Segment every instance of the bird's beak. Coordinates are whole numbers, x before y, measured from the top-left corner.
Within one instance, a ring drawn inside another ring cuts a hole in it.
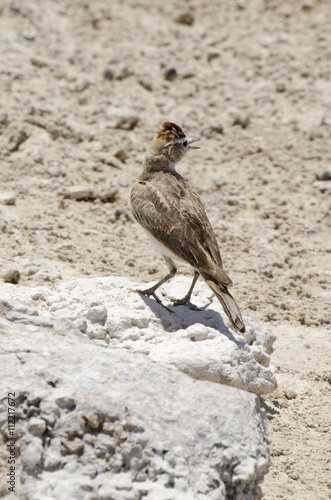
[[[192,137],[191,138],[187,138],[189,144],[193,143],[194,142],[200,141],[200,138]],[[190,145],[188,149],[200,149],[200,147],[198,146],[192,146]]]
[[[189,144],[192,144],[190,143],[195,142],[200,141],[199,137],[188,137],[187,139]],[[190,146],[187,148],[192,149],[200,149],[200,146]]]

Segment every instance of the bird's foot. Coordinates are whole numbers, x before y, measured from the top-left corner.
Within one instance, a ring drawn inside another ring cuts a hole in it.
[[[159,305],[160,305],[168,311],[168,312],[173,313],[173,311],[164,305],[157,295],[156,294],[154,289],[152,288],[144,290],[137,289],[133,290],[131,290],[130,293],[138,293],[144,295],[148,297],[152,296]]]
[[[195,311],[199,308],[190,301],[190,296],[185,296],[184,298],[180,299],[171,299],[173,303],[173,306],[178,306],[185,305],[189,306],[189,308]]]

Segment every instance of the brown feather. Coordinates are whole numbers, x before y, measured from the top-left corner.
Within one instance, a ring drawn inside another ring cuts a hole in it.
[[[243,320],[238,306],[235,300],[227,288],[209,276],[202,273],[202,276],[208,285],[210,287],[221,304],[229,319],[233,327],[237,330],[243,333],[245,332],[245,325]]]
[[[161,249],[167,261],[171,263],[167,249],[174,255],[186,262],[198,271],[221,303],[233,327],[242,332],[246,331],[239,308],[227,288],[232,285],[231,280],[223,268],[220,252],[213,230],[200,199],[185,180],[175,169],[175,164],[184,156],[186,149],[182,147],[183,141],[178,141],[178,138],[186,138],[185,134],[179,126],[171,122],[162,122],[162,128],[150,144],[146,158],[143,165],[143,171],[140,177],[131,190],[131,207],[133,215],[147,232],[163,245]],[[157,284],[146,292],[155,294],[156,288],[163,283],[164,279]],[[170,146],[173,150],[170,157],[169,148],[164,145],[174,141]],[[169,274],[165,279],[169,279]]]
[[[189,187],[187,183],[178,173],[175,177],[171,172],[151,172],[149,176],[141,177],[133,187],[131,193],[131,203],[133,215],[142,226],[165,246],[200,272],[206,272],[226,286],[230,286],[233,283],[222,268],[222,262],[217,242],[201,201],[198,195]]]
[[[174,136],[174,138],[186,137],[185,133],[183,131],[180,126],[179,126],[174,123],[165,121],[161,123],[162,129],[157,132],[157,136],[167,135],[171,135],[170,134]]]

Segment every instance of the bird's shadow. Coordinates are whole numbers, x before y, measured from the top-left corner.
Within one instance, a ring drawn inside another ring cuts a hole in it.
[[[182,329],[186,329],[192,325],[199,324],[215,329],[225,336],[239,347],[244,347],[246,343],[235,338],[227,326],[226,326],[220,313],[214,309],[208,309],[212,302],[211,302],[195,310],[190,309],[190,307],[186,305],[180,306],[170,306],[165,307],[157,303],[154,298],[151,298],[141,294],[139,295],[146,305],[150,308],[154,315],[159,318],[165,331],[170,332],[174,332]]]
[[[279,412],[275,407],[273,407],[269,404],[266,401],[261,395],[259,398],[260,402],[260,406],[265,410],[267,414],[271,416],[271,418],[275,416],[280,414],[280,410]],[[274,405],[277,406],[278,401],[273,401]]]

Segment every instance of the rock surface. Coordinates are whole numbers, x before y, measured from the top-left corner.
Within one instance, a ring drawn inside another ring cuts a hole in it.
[[[257,392],[269,391],[275,383],[271,372],[255,361],[247,342],[257,349],[271,352],[273,339],[271,332],[248,320],[248,340],[236,338],[225,326],[214,302],[209,308],[196,313],[179,306],[173,315],[150,300],[127,292],[135,286],[127,279],[110,277],[65,283],[52,290],[42,286],[34,289],[5,284],[0,305],[1,405],[1,437],[0,456],[5,459],[8,434],[7,411],[7,394],[15,391],[16,408],[17,498],[30,500],[59,499],[149,500],[256,499],[261,498],[260,484],[269,467],[268,438],[264,417],[261,413],[257,396],[248,392],[210,381],[241,385]],[[196,304],[202,305],[207,287],[202,283],[197,287]],[[173,285],[177,293],[186,284],[184,279],[168,287],[169,294]],[[0,496],[7,495],[6,485],[1,484]],[[258,382],[252,386],[252,373]],[[5,466],[0,473],[4,478]]]
[[[143,354],[160,363],[170,365],[196,379],[218,382],[259,394],[265,394],[273,391],[277,385],[275,377],[268,367],[275,337],[269,329],[262,327],[249,318],[245,318],[247,331],[244,336],[232,332],[224,323],[221,314],[225,315],[217,300],[207,286],[200,281],[196,286],[193,299],[201,311],[193,311],[185,306],[173,307],[173,314],[151,299],[129,292],[139,287],[128,279],[116,277],[77,280],[57,285],[52,289],[45,287],[30,288],[16,287],[11,294],[4,293],[2,297],[16,300],[35,310],[36,317],[29,319],[38,324],[43,315],[51,316],[53,322],[65,318],[97,343],[112,348],[123,348],[131,352]],[[190,284],[189,277],[176,277],[172,282],[162,287],[160,292],[171,298],[184,296]],[[169,300],[165,297],[162,301],[169,305]]]

